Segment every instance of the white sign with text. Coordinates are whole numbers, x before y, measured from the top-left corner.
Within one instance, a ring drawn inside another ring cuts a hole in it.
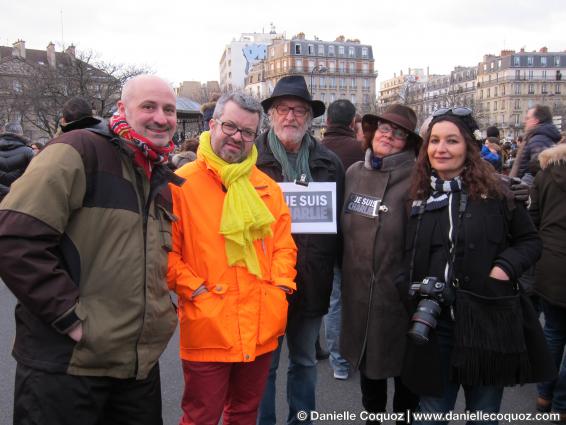
[[[292,216],[292,233],[331,234],[337,234],[336,182],[312,182],[305,186],[299,184],[286,182],[287,183],[279,183]]]

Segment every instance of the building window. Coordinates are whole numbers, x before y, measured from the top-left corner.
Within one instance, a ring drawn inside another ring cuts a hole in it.
[[[521,103],[519,99],[516,99],[514,104],[514,108],[515,110],[519,110],[520,108],[520,103]]]
[[[283,65],[284,70],[287,70],[287,62],[288,61],[284,60]]]
[[[349,65],[349,72],[351,73],[355,73],[355,62],[350,62]]]
[[[368,103],[369,105],[369,95],[365,94],[363,96],[363,103],[367,105]]]
[[[355,57],[355,48],[353,47],[349,47],[348,50],[348,56],[351,57]]]
[[[561,80],[562,75],[560,70],[557,70],[556,73],[556,80],[559,81]]]
[[[520,124],[520,116],[518,115],[514,115],[515,121],[515,126],[519,126]]]
[[[362,66],[362,73],[366,74],[369,73],[369,64],[367,63],[363,63]]]
[[[303,66],[302,59],[296,59],[295,61],[295,65],[297,69],[297,70],[302,71]]]
[[[362,59],[363,58],[368,58],[368,48],[366,47],[362,47],[361,52]]]
[[[533,66],[534,62],[534,57],[532,56],[528,56],[527,59],[527,66]]]
[[[531,80],[533,79],[533,70],[529,70],[528,73],[528,79]]]
[[[534,85],[533,83],[529,83],[528,88],[528,94],[534,94],[535,90],[534,89]]]
[[[490,112],[488,111],[492,110],[490,109],[491,107],[490,102],[487,102],[486,105],[486,111]]]
[[[547,85],[548,84],[544,83],[542,84],[541,85],[541,93],[543,94],[547,94]]]
[[[328,80],[328,84],[330,88],[335,88],[335,77],[329,77]]]
[[[335,56],[335,46],[333,45],[329,45],[328,48],[328,56]]]
[[[545,80],[547,79],[547,72],[548,71],[544,70],[542,72],[542,79]]]
[[[329,102],[331,103],[335,101],[335,95],[334,93],[330,93],[329,98]]]
[[[513,62],[514,66],[520,66],[520,57],[518,56],[514,56],[513,58]]]
[[[273,71],[274,71],[274,65],[273,61],[270,65],[270,70]]]
[[[490,65],[490,70],[492,70],[493,71],[495,63],[496,62],[491,62]]]
[[[340,56],[344,56],[345,52],[345,50],[344,46],[338,46],[338,53]]]
[[[339,72],[344,73],[345,71],[345,63],[342,61],[340,61],[339,64]]]
[[[323,103],[325,100],[325,93],[321,93],[320,95],[320,99]]]
[[[344,89],[346,85],[345,78],[340,78],[340,88],[343,89]]]
[[[498,61],[498,67],[500,70],[501,66],[502,63],[500,58]]]
[[[355,78],[351,78],[351,88],[354,89],[356,88],[356,80]]]
[[[497,110],[497,106],[498,102],[496,101],[493,102],[494,106],[493,110],[496,111]]]
[[[288,45],[286,42],[284,45],[284,52],[287,53],[288,51]]]
[[[500,95],[505,96],[506,92],[505,88],[505,84],[504,83],[501,87],[502,94]]]
[[[320,44],[319,46],[318,44],[318,55],[324,55],[324,45]]]
[[[515,73],[515,78],[516,80],[520,80],[521,79],[520,72],[521,72],[520,70],[516,70]]]
[[[555,86],[555,94],[560,94],[561,92],[561,87],[560,83],[556,83]]]
[[[560,66],[560,56],[555,56],[554,59],[554,65],[556,66]]]
[[[301,45],[299,44],[295,44],[295,54],[300,55],[301,53]]]
[[[363,88],[365,89],[369,89],[369,79],[364,79],[363,82],[364,82],[363,84]]]
[[[329,70],[331,73],[335,72],[335,61],[330,61],[329,64]]]
[[[322,88],[326,87],[325,86],[325,78],[326,77],[322,76],[320,78],[320,83],[319,87]]]
[[[490,92],[491,93],[490,88],[489,87],[487,90],[487,98],[490,98],[491,96]]]
[[[497,97],[498,95],[498,88],[496,87],[494,87],[494,97]]]
[[[270,49],[270,54],[272,58],[275,57],[275,49],[273,48]]]
[[[520,85],[519,83],[515,83],[514,86],[514,91],[515,95],[519,95],[521,94]]]
[[[308,55],[313,55],[315,54],[314,45],[312,44],[308,44]]]
[[[352,94],[350,99],[351,103],[355,105],[356,103],[356,95],[354,94]]]
[[[315,65],[315,61],[313,60],[309,60],[308,63],[309,69],[307,70],[312,71],[314,69]]]
[[[541,62],[541,66],[547,66],[547,57],[544,56],[540,58]]]

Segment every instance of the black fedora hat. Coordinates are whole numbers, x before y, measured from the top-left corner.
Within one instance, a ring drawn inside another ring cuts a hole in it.
[[[313,111],[313,118],[323,115],[325,111],[325,106],[323,102],[316,100],[312,100],[312,96],[308,90],[306,82],[303,76],[296,75],[298,76],[287,76],[280,79],[276,85],[271,96],[261,102],[265,112],[267,113],[276,99],[283,97],[296,97],[308,103],[311,107]]]

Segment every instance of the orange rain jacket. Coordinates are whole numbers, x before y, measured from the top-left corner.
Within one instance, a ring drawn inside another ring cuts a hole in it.
[[[179,218],[172,226],[172,250],[169,255],[168,281],[170,289],[176,292],[179,298],[180,340],[180,355],[183,360],[215,362],[251,362],[258,356],[277,349],[278,337],[284,334],[287,320],[287,301],[285,292],[276,285],[295,290],[295,267],[297,250],[291,234],[291,217],[280,188],[275,182],[254,166],[250,178],[252,184],[275,218],[272,228],[273,236],[255,242],[255,247],[262,271],[262,279],[250,274],[245,267],[227,265],[224,238],[219,232],[222,210],[226,193],[219,177],[201,158],[178,169],[177,174],[187,180],[181,187],[171,185],[175,216]],[[204,283],[209,291],[191,298],[194,290]]]

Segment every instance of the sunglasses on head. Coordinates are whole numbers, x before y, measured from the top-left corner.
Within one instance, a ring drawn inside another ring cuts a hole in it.
[[[466,107],[457,107],[453,108],[440,108],[433,112],[432,116],[435,117],[446,115],[451,115],[463,117],[463,116],[467,116],[472,114],[472,110],[470,108]]]

